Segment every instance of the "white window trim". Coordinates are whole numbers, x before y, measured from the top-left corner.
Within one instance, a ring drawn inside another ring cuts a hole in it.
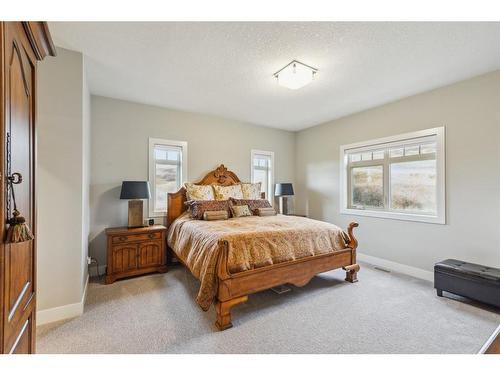
[[[344,214],[402,220],[441,224],[446,224],[446,214],[445,169],[445,127],[438,127],[429,129],[382,138],[340,146],[340,213]],[[436,171],[437,177],[436,181],[437,215],[426,215],[411,213],[394,212],[365,209],[354,209],[348,207],[347,166],[347,151],[351,149],[370,148],[374,148],[378,146],[383,146],[384,144],[424,137],[432,136],[436,136]]]
[[[187,171],[188,160],[187,158],[188,154],[187,149],[187,142],[183,141],[179,141],[169,140],[158,138],[149,138],[148,148],[149,162],[149,179],[151,191],[151,197],[148,201],[148,205],[149,217],[163,217],[167,215],[167,210],[164,212],[154,212],[155,182],[155,170],[154,145],[160,145],[180,147],[182,148],[181,157],[181,186],[186,182],[188,178]]]
[[[269,180],[269,184],[268,188],[266,192],[266,199],[274,206],[274,195],[273,191],[275,174],[274,151],[268,151],[252,149],[251,151],[250,166],[251,181],[253,184],[254,178],[254,167],[253,163],[255,155],[265,155],[270,157],[271,161],[271,177]],[[271,196],[267,196],[267,192],[271,192]]]

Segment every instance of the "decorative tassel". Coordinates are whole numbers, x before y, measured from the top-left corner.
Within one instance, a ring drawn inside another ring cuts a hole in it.
[[[17,208],[14,189],[14,184],[20,184],[22,181],[22,175],[19,173],[15,173],[8,177],[8,181],[11,189],[12,199],[14,207],[12,215],[14,215],[7,222],[9,225],[5,241],[7,243],[18,243],[33,240],[34,236],[26,222],[25,218],[21,216]]]
[[[25,218],[21,216],[18,210],[14,209],[13,213],[13,217],[8,221],[9,227],[7,231],[7,235],[6,242],[9,243],[18,243],[33,240],[34,236],[26,222]]]

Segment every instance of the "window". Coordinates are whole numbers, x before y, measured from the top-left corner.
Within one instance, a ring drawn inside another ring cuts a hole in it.
[[[167,193],[179,190],[183,182],[187,180],[187,142],[173,141],[153,138],[149,138],[149,179],[151,190],[151,198],[149,201],[149,217],[160,216],[165,216],[167,209]]]
[[[274,152],[267,151],[251,150],[251,179],[252,183],[256,183],[261,182],[261,191],[265,192],[265,196],[267,200],[272,203],[274,194],[273,190],[274,178]]]
[[[440,127],[397,136],[349,145],[341,146],[341,213],[445,224],[445,177],[444,128]]]

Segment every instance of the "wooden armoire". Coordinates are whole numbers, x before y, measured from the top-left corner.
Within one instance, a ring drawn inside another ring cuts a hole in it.
[[[48,55],[55,56],[56,52],[46,22],[0,22],[0,44],[1,54],[0,79],[1,85],[0,102],[0,179],[2,186],[0,192],[0,353],[35,353],[36,301],[36,212],[35,195],[36,177],[35,173],[36,159],[36,101],[37,61],[43,59]],[[13,208],[12,192],[9,186],[9,176],[12,180],[17,207],[35,236],[34,240],[16,243],[6,243],[7,223],[12,214]]]

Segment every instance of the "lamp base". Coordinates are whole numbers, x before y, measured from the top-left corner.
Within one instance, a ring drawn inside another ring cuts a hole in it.
[[[284,196],[281,196],[279,200],[279,209],[280,213],[284,215],[288,215],[289,214],[288,205],[288,197]]]
[[[139,200],[138,199],[134,200],[129,200],[128,205],[128,228],[142,227],[144,226],[143,211],[143,200]]]

